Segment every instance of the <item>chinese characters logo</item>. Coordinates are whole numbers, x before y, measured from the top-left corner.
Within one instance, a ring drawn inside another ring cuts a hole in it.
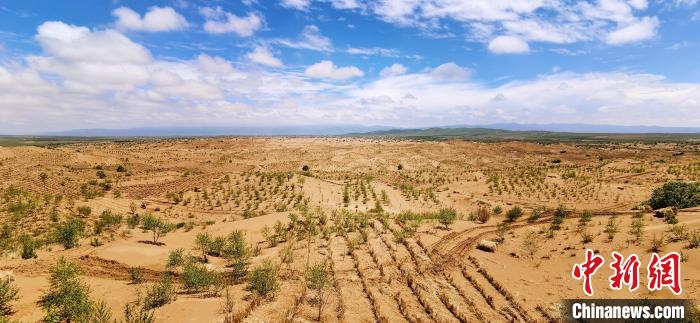
[[[660,290],[665,287],[672,291],[674,294],[679,295],[682,291],[680,273],[680,264],[681,258],[679,254],[675,252],[671,252],[662,257],[654,252],[647,267],[648,290]],[[611,289],[620,291],[625,284],[629,291],[635,291],[640,285],[639,274],[641,263],[640,259],[635,253],[626,258],[618,252],[612,252],[612,261],[609,266],[615,272],[608,279]],[[583,290],[586,295],[592,296],[594,292],[593,290],[592,277],[605,263],[605,259],[601,256],[595,254],[593,250],[587,249],[584,262],[575,264],[572,270],[572,277],[577,280],[583,280]]]

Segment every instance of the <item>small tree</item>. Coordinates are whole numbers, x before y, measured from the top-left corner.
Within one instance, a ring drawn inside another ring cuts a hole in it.
[[[324,261],[309,268],[306,274],[306,278],[307,286],[312,289],[316,291],[316,300],[318,307],[318,321],[321,321],[321,317],[324,304],[326,303],[328,294],[327,291],[330,284],[330,274]]]
[[[455,209],[453,208],[445,208],[440,210],[438,215],[440,223],[445,226],[446,229],[449,229],[449,224],[450,226],[454,222],[457,217],[457,213]]]
[[[166,234],[171,231],[173,227],[170,223],[163,219],[155,216],[151,214],[146,214],[143,218],[142,222],[142,226],[144,230],[152,231],[153,235],[153,244],[158,244],[158,239]]]
[[[250,248],[246,245],[245,236],[242,231],[237,230],[232,232],[227,238],[227,242],[223,250],[223,256],[231,261],[232,272],[231,273],[233,282],[239,283],[247,274],[250,256]]]
[[[78,241],[84,232],[85,228],[84,222],[82,220],[73,218],[63,223],[58,225],[55,232],[55,236],[56,240],[63,245],[65,249],[70,249],[77,246]]]
[[[264,298],[270,297],[274,297],[279,289],[278,274],[278,268],[268,258],[259,265],[253,269],[249,277],[248,286],[249,290]]]
[[[10,303],[18,299],[18,294],[19,290],[14,285],[9,277],[7,278],[0,278],[0,322],[3,317],[11,315],[13,312],[12,307]]]
[[[308,165],[303,165],[302,167],[302,171],[305,172],[309,172],[310,168]]]
[[[210,250],[210,246],[212,242],[212,238],[210,234],[208,232],[205,232],[197,234],[195,242],[196,246],[197,249],[201,251],[203,263],[208,263],[208,259],[207,255],[209,254]]]
[[[506,217],[507,221],[511,222],[515,222],[518,219],[523,216],[523,211],[520,207],[516,206],[507,211],[506,213]]]

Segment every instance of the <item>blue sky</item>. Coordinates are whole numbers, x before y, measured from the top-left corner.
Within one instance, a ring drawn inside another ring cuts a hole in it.
[[[24,133],[82,128],[123,128],[149,126],[199,126],[343,124],[388,125],[404,127],[512,122],[533,123],[582,123],[636,125],[693,126],[700,124],[700,0],[514,0],[508,1],[404,0],[160,1],[32,1],[0,1],[0,133]]]

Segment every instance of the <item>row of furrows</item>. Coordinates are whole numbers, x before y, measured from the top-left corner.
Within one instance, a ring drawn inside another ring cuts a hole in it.
[[[393,243],[387,236],[387,234],[379,234],[381,240],[392,255],[393,260],[406,283],[422,306],[425,311],[434,321],[441,322],[458,321],[462,322],[473,321],[477,318],[469,312],[465,310],[468,306],[460,301],[458,292],[450,287],[450,285],[434,276],[426,275],[424,259],[419,260],[409,247],[403,244]]]

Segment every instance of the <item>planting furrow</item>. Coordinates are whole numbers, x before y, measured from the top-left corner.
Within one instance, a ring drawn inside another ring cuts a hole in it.
[[[332,257],[334,264],[334,275],[337,281],[337,285],[341,295],[341,300],[345,308],[352,309],[352,311],[343,311],[342,321],[349,322],[376,322],[377,320],[373,311],[373,306],[368,294],[366,293],[361,279],[356,269],[355,262],[352,257],[347,255],[348,251],[346,240],[342,237],[333,237],[330,242],[332,251]]]
[[[523,307],[507,289],[488,273],[479,263],[474,257],[470,256],[468,258],[471,263],[476,267],[478,273],[484,277],[494,289],[508,301],[510,305],[518,314],[520,316],[527,321],[533,321],[533,319]]]
[[[409,322],[432,322],[432,320],[425,310],[420,302],[409,287],[406,281],[402,278],[402,274],[391,256],[392,254],[381,239],[381,235],[369,240],[368,244],[370,255],[379,268],[384,281],[389,285],[394,292],[394,299],[400,311]]]
[[[377,310],[377,317],[382,321],[386,318],[387,322],[407,322],[407,320],[403,315],[397,304],[394,300],[390,289],[387,283],[383,281],[381,272],[377,267],[372,257],[366,250],[360,249],[354,249],[353,254],[358,265],[358,269],[365,285],[373,297],[373,301]]]

